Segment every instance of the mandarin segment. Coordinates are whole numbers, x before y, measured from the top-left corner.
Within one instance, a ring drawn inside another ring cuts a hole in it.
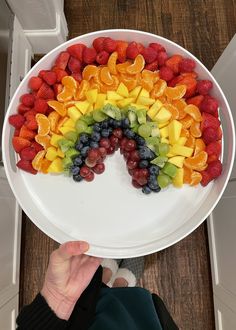
[[[200,122],[193,121],[192,125],[191,123],[190,131],[191,135],[195,137],[196,138],[200,138],[202,134],[201,129]]]
[[[187,105],[184,109],[184,111],[188,114],[197,122],[201,122],[202,120],[201,112],[200,111],[198,107],[192,104]]]
[[[42,114],[38,114],[35,116],[38,126],[38,135],[43,136],[47,136],[50,131],[50,122],[47,116],[46,116]]]
[[[198,171],[193,171],[191,175],[190,184],[189,182],[190,186],[195,186],[197,185],[201,182],[202,178],[202,177],[201,173],[197,172]]]
[[[180,121],[185,129],[189,129],[194,121],[192,117],[189,115],[185,115],[187,116],[180,120]]]
[[[82,78],[87,81],[88,81],[92,78],[96,76],[99,70],[97,66],[93,65],[87,65],[84,69],[82,73]]]
[[[173,105],[168,103],[164,103],[163,105],[167,110],[171,112],[172,118],[171,116],[171,120],[175,120],[176,118],[176,121],[179,117],[179,112],[177,108]]]
[[[32,161],[32,166],[35,170],[40,171],[40,166],[41,168],[42,161],[46,153],[46,150],[42,150],[38,152]]]
[[[141,72],[143,69],[145,65],[145,61],[143,56],[140,54],[135,58],[134,63],[127,67],[126,72],[129,74],[134,75]]]
[[[89,90],[90,86],[89,82],[86,80],[82,80],[75,94],[75,100],[84,100],[86,97],[86,92]]]
[[[36,135],[35,137],[35,141],[41,145],[41,147],[42,145],[44,149],[48,149],[46,148],[50,147],[50,136],[48,135],[44,136],[40,135]]]
[[[186,158],[184,161],[184,166],[193,170],[200,171],[201,171],[206,168],[204,167],[207,166],[207,161],[208,155],[205,151],[201,151],[196,155],[192,157]]]
[[[118,56],[118,53],[117,52],[113,52],[110,56],[108,60],[108,61],[107,65],[109,70],[111,74],[117,74],[116,64]]]
[[[174,100],[180,99],[185,95],[186,91],[186,86],[184,85],[179,85],[175,87],[167,87],[165,90],[165,94],[169,99]]]
[[[206,146],[203,140],[204,139],[198,138],[195,140],[195,147],[194,156],[198,154],[200,152],[205,150],[206,148]]]
[[[191,180],[191,175],[192,177],[193,170],[185,166],[183,166],[184,173],[183,178],[183,182],[186,184],[190,184]]]
[[[50,131],[54,132],[56,131],[56,127],[58,122],[60,118],[60,117],[59,113],[57,111],[53,111],[48,115],[48,119],[50,123]]]
[[[62,91],[61,93],[57,94],[57,100],[60,102],[64,102],[72,100],[74,95],[75,91],[74,89],[71,89],[66,86],[65,86]]]
[[[112,85],[113,83],[114,82],[110,72],[108,68],[109,67],[104,67],[101,69],[100,76],[101,82],[102,82],[107,85]]]
[[[188,137],[186,142],[185,145],[186,146],[194,149],[195,147],[195,139],[190,133],[189,137]]]
[[[151,97],[153,98],[157,98],[163,95],[165,91],[165,90],[167,87],[167,82],[165,80],[159,79],[154,85],[153,89],[150,94]]]
[[[56,101],[57,100],[50,100],[52,101],[48,101],[48,105],[53,109],[61,116],[65,116],[66,114],[66,110],[64,104],[64,103]]]
[[[129,61],[125,61],[127,62],[117,64],[116,67],[117,71],[120,73],[126,73],[127,68],[131,65],[131,62]]]
[[[71,76],[65,76],[64,78],[63,76],[61,83],[62,81],[62,84],[72,90],[76,90],[77,86],[77,83],[75,79]]]

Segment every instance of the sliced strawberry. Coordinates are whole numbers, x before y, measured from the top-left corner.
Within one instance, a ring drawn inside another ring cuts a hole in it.
[[[208,127],[206,128],[205,128],[202,134],[203,141],[204,141],[206,145],[207,145],[213,142],[217,141],[218,134],[217,133],[216,129],[212,127]]]
[[[211,178],[215,179],[216,178],[220,176],[222,172],[222,165],[220,161],[221,160],[217,160],[212,162],[208,165],[207,170],[207,171]]]
[[[118,61],[122,63],[125,62],[126,58],[126,51],[128,46],[128,42],[122,40],[118,40],[117,43],[116,50],[118,54]]]
[[[199,109],[202,101],[203,101],[204,97],[203,95],[198,95],[196,96],[195,96],[191,98],[189,98],[186,100],[187,104],[192,104],[198,107]]]
[[[55,64],[58,68],[65,70],[66,67],[68,63],[70,55],[69,52],[64,51],[60,53],[56,59]]]
[[[182,60],[184,58],[180,55],[176,54],[177,55],[174,55],[169,58],[165,61],[165,65],[171,69],[175,74],[178,74],[179,72],[179,64]]]
[[[60,83],[63,77],[68,76],[68,73],[66,71],[55,66],[52,68],[52,72],[53,70],[56,74],[57,78],[57,82]]]
[[[150,43],[149,46],[150,47],[156,50],[156,52],[159,52],[164,51],[165,53],[166,50],[161,44],[157,43]]]
[[[61,84],[57,84],[59,83],[55,84],[54,83],[53,88],[54,92],[56,96],[60,93],[61,93],[63,89],[63,85]]]
[[[68,63],[68,69],[73,73],[77,73],[81,71],[81,61],[76,58],[72,56],[71,56]]]
[[[24,115],[24,116],[27,120],[28,117],[30,117],[34,116],[35,117],[37,113],[34,109],[27,111]]]
[[[153,62],[145,65],[145,69],[148,70],[153,71],[157,71],[158,69],[158,61],[157,60]]]
[[[8,118],[9,124],[16,128],[16,129],[20,129],[24,123],[25,121],[25,117],[19,114],[15,114],[17,115],[12,115]]]
[[[31,107],[27,107],[23,104],[22,103],[20,104],[19,105],[17,109],[18,113],[24,115],[24,113],[25,113],[30,110],[31,110]]]
[[[203,100],[201,104],[200,110],[211,114],[215,116],[217,112],[218,115],[218,110],[219,104],[218,106],[218,101],[212,97],[208,95],[205,95]]]
[[[194,70],[196,66],[196,65],[195,61],[189,58],[183,58],[179,64],[179,71],[184,73],[186,72],[190,72],[194,71]]]
[[[218,158],[215,154],[213,154],[209,156],[208,155],[207,162],[209,164],[219,159]]]
[[[42,78],[43,78],[43,75],[50,70],[40,70],[38,74],[39,77]]]
[[[197,80],[191,77],[187,76],[183,76],[177,84],[178,85],[186,85],[187,89],[186,94],[185,92],[185,97],[187,98],[191,97],[195,94],[197,86]]]
[[[15,129],[14,132],[14,136],[17,136],[15,137],[19,136],[20,132],[20,129]]]
[[[76,73],[72,73],[71,75],[73,78],[79,82],[83,81],[82,80],[82,76],[80,72]]]
[[[48,105],[46,100],[44,99],[39,98],[37,99],[36,100],[34,106],[34,110],[38,113],[46,114],[44,113],[46,113],[48,109]]]
[[[22,160],[19,160],[17,164],[15,165],[19,168],[25,171],[35,175],[36,173],[37,175],[37,171],[32,167],[32,165],[31,161],[20,159]]]
[[[34,95],[27,93],[28,94],[24,94],[20,97],[20,101],[23,102],[21,103],[28,107],[33,107],[35,99]]]
[[[207,145],[205,151],[207,152],[208,156],[212,155],[216,155],[216,156],[218,159],[221,153],[221,143],[218,141],[214,141],[216,142],[213,142]]]
[[[55,72],[53,71],[47,71],[43,76],[43,80],[49,85],[51,86],[52,85],[56,83],[57,81],[57,76]]]
[[[34,91],[37,91],[41,86],[43,82],[43,80],[39,77],[34,76],[32,77],[31,77],[28,84],[29,88],[30,88]]]
[[[206,171],[202,171],[201,174],[202,175],[201,184],[203,186],[207,186],[208,184],[212,179],[208,172],[205,170]]]
[[[168,59],[168,55],[167,55],[166,51],[161,51],[157,53],[157,59],[159,66],[160,66],[164,65],[167,59]]]
[[[35,141],[32,141],[31,146],[31,147],[35,149],[36,153],[37,153],[42,150],[44,149],[40,144]]]
[[[36,130],[38,127],[38,125],[34,115],[28,115],[26,119],[27,119],[24,125],[30,130]]]
[[[54,99],[54,93],[53,91],[48,84],[45,83],[44,82],[38,91],[37,94],[37,98],[48,99]]]
[[[28,140],[33,140],[36,134],[35,132],[29,129],[24,125],[23,125],[20,130],[20,132],[19,136]]]
[[[23,149],[20,152],[20,157],[22,160],[26,160],[31,161],[33,160],[37,153],[35,149],[32,147],[27,147]]]
[[[218,127],[220,127],[220,122],[218,118],[216,118],[210,114],[208,113],[203,112],[202,114],[201,131],[203,132],[206,128],[211,127],[217,130],[218,130]]]
[[[32,143],[28,140],[20,137],[13,137],[12,142],[13,147],[16,152],[18,153],[23,149],[30,146],[31,144]]]
[[[84,44],[76,44],[72,45],[67,48],[67,52],[72,56],[74,57],[80,61],[82,61],[83,57],[83,52],[86,47]],[[94,42],[96,40],[95,38]],[[95,46],[94,48],[96,49]]]
[[[93,64],[91,63],[95,62],[97,54],[96,50],[93,48],[85,48],[83,52],[83,62],[87,64]]]

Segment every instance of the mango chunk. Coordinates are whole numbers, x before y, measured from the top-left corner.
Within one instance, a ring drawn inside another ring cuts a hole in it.
[[[165,138],[169,136],[169,133],[168,126],[166,126],[160,129],[160,133],[161,137]]]
[[[136,99],[138,96],[142,88],[141,86],[138,86],[136,87],[132,90],[130,91],[129,96],[130,97],[134,97]]]
[[[104,103],[104,102],[106,99],[106,94],[100,93],[98,93],[96,101],[94,108],[95,109],[99,109],[103,107]]]
[[[107,94],[107,98],[108,100],[112,100],[116,101],[124,99],[122,98],[124,97],[120,95],[114,91],[108,91]]]
[[[76,108],[83,114],[87,114],[86,113],[90,105],[90,103],[86,100],[84,101],[77,101],[75,104]]]
[[[75,122],[70,118],[68,118],[63,125],[65,127],[70,127],[74,128],[75,126]]]
[[[179,140],[181,132],[182,126],[182,125],[179,121],[175,120],[172,120],[168,126],[169,134],[169,139],[171,144],[175,144]]]
[[[183,156],[186,157],[191,157],[192,153],[193,153],[193,149],[185,146],[177,145],[179,144],[174,144],[170,150],[169,152],[172,154],[177,155]]]
[[[121,108],[125,107],[133,102],[134,102],[135,99],[133,98],[126,98],[124,99],[123,99],[119,101],[117,101],[117,105]]]
[[[96,89],[90,89],[92,90],[88,90],[85,94],[86,97],[88,102],[92,104],[94,104],[96,102],[98,94],[98,90]]]
[[[62,135],[54,134],[51,136],[50,143],[51,145],[57,147],[58,147],[58,141],[64,138],[63,137]]]
[[[45,157],[47,160],[52,161],[58,156],[57,149],[54,147],[49,147],[47,150]]]
[[[61,158],[58,157],[54,159],[48,168],[48,173],[59,173],[63,172],[63,169],[62,162]]]
[[[64,135],[69,132],[74,131],[75,133],[76,129],[75,128],[69,127],[63,127],[63,126],[59,128],[59,131]]]
[[[164,123],[168,121],[171,118],[172,114],[164,107],[162,107],[154,118],[154,121],[157,121],[158,124]]]
[[[178,168],[175,176],[172,180],[172,183],[175,187],[180,188],[183,186],[183,180],[184,172],[183,168]]]
[[[123,84],[125,83],[121,82],[118,87],[116,91],[118,94],[125,98],[128,98],[129,97],[129,93],[128,88]]]
[[[138,109],[147,109],[148,111],[148,106],[143,105],[134,103],[131,103],[131,106],[133,106],[137,108]]]
[[[169,144],[169,142],[170,144],[169,139],[162,137],[161,139],[161,143],[165,143]]]
[[[154,104],[150,107],[150,111],[151,109],[155,109],[160,110],[163,105],[163,104],[160,100],[156,100]]]
[[[139,96],[149,98],[150,94],[149,93],[146,89],[142,88],[140,93]]]
[[[114,100],[105,100],[104,102],[104,106],[108,104],[110,104],[116,106],[116,101]]]
[[[185,137],[180,137],[176,143],[180,145],[184,146],[187,140],[187,138]]]
[[[159,124],[158,125],[159,129],[160,129],[168,125],[169,123],[169,121]]]
[[[140,104],[148,106],[153,104],[154,102],[155,104],[155,99],[149,98],[150,97],[140,96],[140,94],[137,100],[137,103]]]
[[[67,111],[68,116],[75,122],[82,116],[81,112],[78,110],[76,106],[71,106],[73,107],[69,107]]]
[[[170,158],[169,157],[168,162],[169,162],[175,165],[180,168],[184,167],[183,166],[184,161],[185,157],[183,156],[175,156]]]

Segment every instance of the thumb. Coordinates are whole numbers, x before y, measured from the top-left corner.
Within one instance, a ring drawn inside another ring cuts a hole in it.
[[[89,245],[87,242],[83,241],[69,241],[71,242],[67,242],[61,245],[60,246],[58,250],[56,255],[59,262],[59,258],[62,262],[63,261],[70,259],[73,256],[77,256],[82,254],[89,250]]]

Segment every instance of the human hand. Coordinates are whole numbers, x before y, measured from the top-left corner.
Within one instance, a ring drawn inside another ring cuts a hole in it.
[[[89,249],[89,244],[82,241],[75,241],[73,242],[68,242],[63,244],[51,254],[48,268],[46,274],[45,279],[41,293],[46,300],[48,304],[58,317],[62,319],[68,320],[78,299],[89,284],[91,280],[102,260],[103,259],[88,256],[83,254]]]

